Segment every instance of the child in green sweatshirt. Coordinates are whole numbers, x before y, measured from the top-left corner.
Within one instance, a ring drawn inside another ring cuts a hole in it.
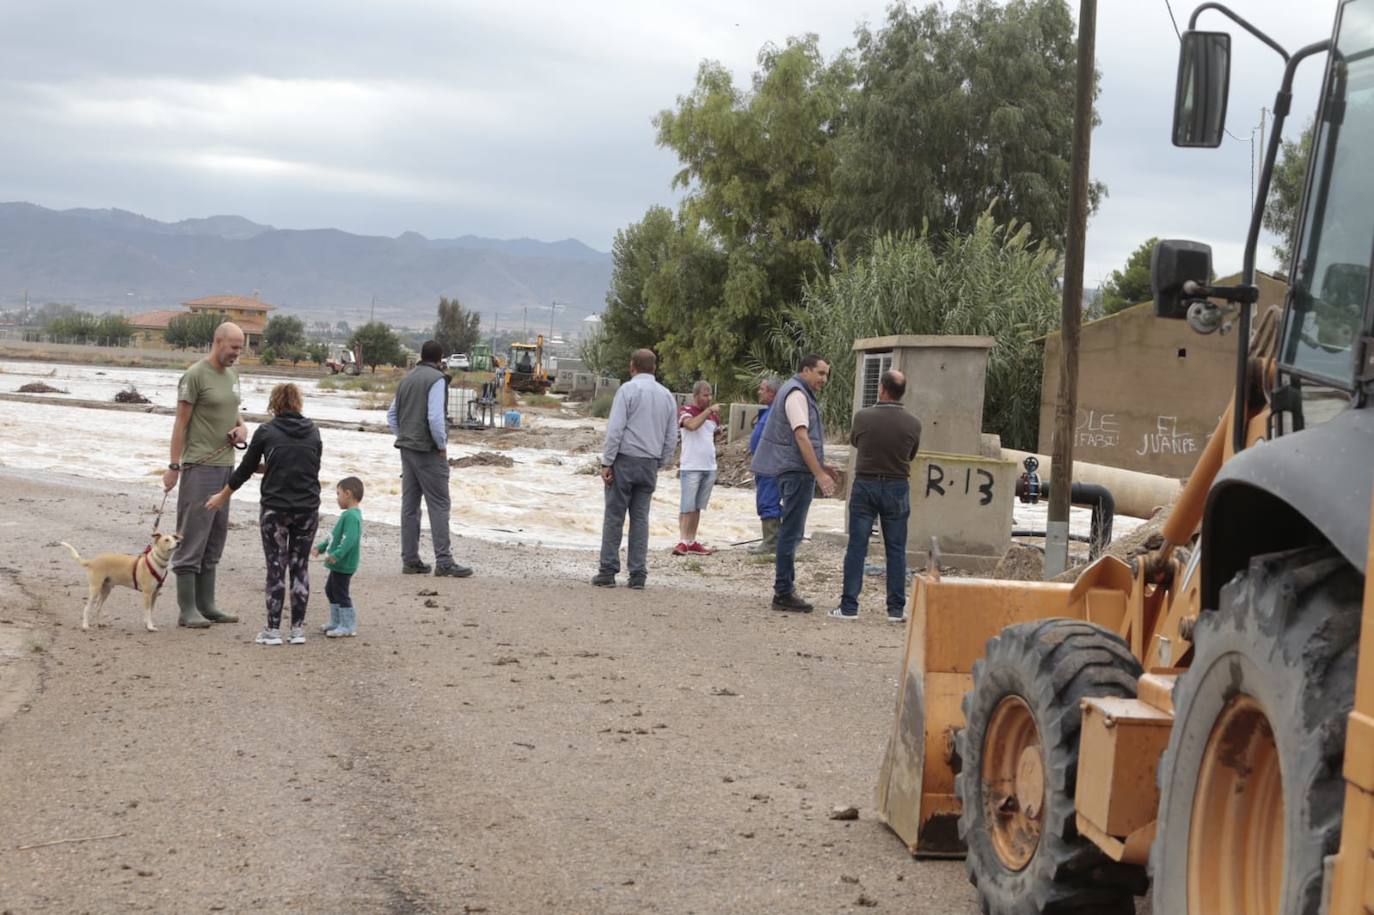
[[[351,577],[358,569],[362,529],[362,517],[359,505],[364,495],[364,485],[358,477],[347,477],[339,482],[336,489],[337,503],[342,511],[329,536],[315,547],[316,556],[327,553],[324,563],[330,570],[325,589],[330,603],[330,621],[320,628],[330,638],[356,636],[356,613],[350,594]]]

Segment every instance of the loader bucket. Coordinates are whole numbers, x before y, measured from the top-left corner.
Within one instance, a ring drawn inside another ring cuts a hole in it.
[[[987,640],[1011,624],[1055,617],[1090,618],[1114,630],[1120,627],[1132,578],[1129,566],[1114,557],[1103,557],[1072,584],[941,578],[918,574],[911,599],[904,656],[898,685],[895,722],[881,766],[875,805],[880,817],[917,856],[954,857],[965,853],[956,829],[960,808],[954,785],[959,763],[955,750],[955,734],[963,726],[962,699],[972,684],[972,664],[983,655]]]

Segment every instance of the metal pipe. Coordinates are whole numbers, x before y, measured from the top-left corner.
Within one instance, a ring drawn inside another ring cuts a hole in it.
[[[1074,505],[1090,506],[1092,510],[1090,549],[1089,553],[1090,559],[1096,559],[1111,541],[1113,520],[1115,511],[1115,501],[1110,491],[1104,486],[1090,483],[1074,482],[1071,487],[1071,500]]]

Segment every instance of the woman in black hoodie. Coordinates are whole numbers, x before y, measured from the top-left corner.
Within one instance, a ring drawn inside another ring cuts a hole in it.
[[[269,397],[269,410],[275,418],[257,428],[244,456],[225,487],[207,501],[207,508],[217,510],[265,462],[265,470],[260,486],[260,530],[266,563],[266,587],[267,627],[254,640],[263,645],[282,645],[280,627],[287,577],[291,582],[291,644],[303,644],[305,613],[310,591],[308,561],[317,527],[320,498],[319,474],[322,445],[317,427],[301,414],[303,397],[295,384],[275,385]]]

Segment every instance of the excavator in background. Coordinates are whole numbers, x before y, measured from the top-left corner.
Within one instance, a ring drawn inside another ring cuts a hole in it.
[[[545,394],[553,382],[548,373],[544,357],[544,336],[539,334],[535,343],[511,343],[506,360],[497,358],[495,368],[504,375],[504,388],[517,393]]]
[[[1194,242],[1160,241],[1151,259],[1156,313],[1207,334],[1231,326],[1238,342],[1233,397],[1163,527],[1162,546],[1131,561],[1101,557],[1070,584],[942,579],[936,566],[915,580],[893,728],[876,791],[879,815],[917,855],[963,855],[984,912],[1001,915],[1059,912],[1134,913],[1134,898],[1151,886],[1158,915],[1297,915],[1374,913],[1374,586],[1367,579],[1374,500],[1374,304],[1369,287],[1374,238],[1374,172],[1366,155],[1374,136],[1374,0],[1339,0],[1331,38],[1290,52],[1219,2],[1199,5],[1181,41],[1172,139],[1180,147],[1217,147],[1223,139],[1232,35],[1195,29],[1202,12],[1221,14],[1284,57],[1285,67],[1246,242],[1242,278],[1236,286],[1212,286],[1210,248]],[[1284,307],[1255,317],[1254,255],[1297,66],[1312,58],[1325,59],[1325,72],[1294,244],[1290,291]]]
[[[339,358],[326,360],[325,367],[333,374],[359,375],[362,367],[362,356],[361,343],[352,350],[345,348],[340,351]]]

